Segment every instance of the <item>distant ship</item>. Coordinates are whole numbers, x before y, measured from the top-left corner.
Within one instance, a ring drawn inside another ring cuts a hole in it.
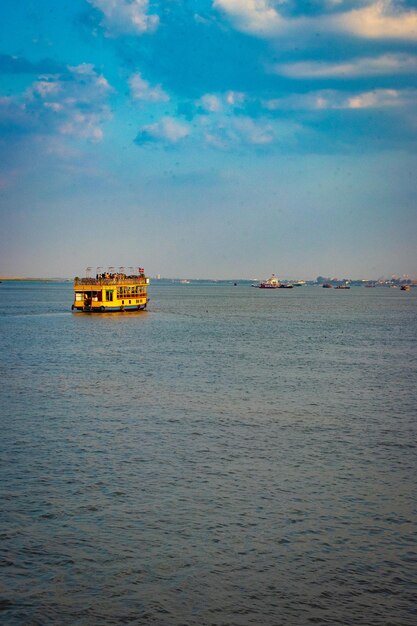
[[[273,275],[268,279],[259,283],[258,287],[264,289],[275,289],[279,287],[280,287],[280,283],[276,277],[275,274],[271,274]]]
[[[321,286],[324,288],[331,288],[334,286],[330,283],[325,283]]]
[[[147,290],[149,279],[145,275],[143,268],[138,268],[138,274],[128,275],[122,272],[116,273],[98,273],[95,278],[89,277],[82,278],[76,277],[74,281],[74,301],[72,305],[72,311],[95,313],[134,311],[145,309],[148,301]]]

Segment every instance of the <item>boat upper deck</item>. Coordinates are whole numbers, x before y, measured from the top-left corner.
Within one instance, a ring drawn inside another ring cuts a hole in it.
[[[147,285],[149,281],[145,276],[122,276],[118,275],[111,277],[102,277],[94,278],[90,277],[82,278],[76,277],[74,280],[74,286],[78,286],[82,287],[89,286],[105,286],[136,285]]]

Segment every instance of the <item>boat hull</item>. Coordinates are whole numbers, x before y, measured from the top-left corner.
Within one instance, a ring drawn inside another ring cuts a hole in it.
[[[145,310],[147,305],[145,304],[132,306],[130,305],[114,307],[103,307],[105,306],[97,307],[77,307],[72,304],[72,311],[76,313],[92,313],[96,314],[105,313],[117,313],[132,312],[136,311]]]

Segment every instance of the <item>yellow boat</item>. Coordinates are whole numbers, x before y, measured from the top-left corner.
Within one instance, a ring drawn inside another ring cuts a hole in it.
[[[134,311],[145,309],[148,301],[147,290],[149,279],[145,275],[143,268],[138,268],[138,273],[127,275],[122,271],[97,273],[95,278],[88,276],[90,268],[87,268],[87,276],[83,278],[75,277],[74,282],[74,301],[72,305],[72,311],[95,313]]]

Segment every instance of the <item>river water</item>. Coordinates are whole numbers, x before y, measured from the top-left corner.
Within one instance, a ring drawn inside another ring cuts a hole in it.
[[[412,626],[416,623],[416,451],[417,289],[406,292],[388,288],[335,290],[306,287],[268,292],[243,285],[151,285],[148,312],[94,315],[72,314],[72,284],[6,283],[0,284],[1,378],[1,485],[3,492],[0,547],[2,555],[1,618],[6,625],[93,625],[128,624],[170,626],[283,626],[319,624]]]

